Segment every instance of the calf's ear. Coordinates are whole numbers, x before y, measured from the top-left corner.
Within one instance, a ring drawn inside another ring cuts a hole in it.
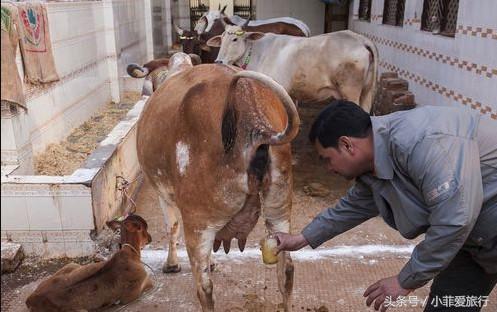
[[[207,46],[212,47],[220,47],[222,39],[221,40],[221,35],[218,35],[211,38],[207,41]]]
[[[252,32],[248,34],[247,35],[247,39],[250,40],[257,40],[262,38],[265,34],[261,32]]]
[[[112,231],[117,231],[115,230],[120,229],[121,225],[121,221],[113,220],[109,221],[107,221],[106,224]]]
[[[142,230],[143,229],[142,225],[138,222],[126,220],[126,221],[123,222],[124,227],[125,227],[127,232],[137,232]]]

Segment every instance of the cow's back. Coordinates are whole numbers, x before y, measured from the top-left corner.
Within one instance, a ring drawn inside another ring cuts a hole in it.
[[[223,119],[228,110],[228,93],[234,74],[238,69],[222,65],[205,64],[197,66],[179,73],[165,82],[151,97],[138,123],[137,130],[137,141],[138,159],[145,175],[156,189],[165,197],[174,201],[182,214],[195,212],[197,218],[216,218],[219,214],[228,216],[242,207],[247,195],[250,191],[248,183],[248,171],[250,163],[259,145],[252,140],[259,131],[283,131],[287,122],[287,116],[280,100],[276,94],[258,82],[247,79],[239,80],[231,91],[231,103],[236,115],[234,129]],[[230,136],[235,144],[231,147],[227,147],[228,141]]]
[[[304,102],[324,100],[329,95],[327,90],[324,98],[320,98],[320,93],[325,89],[331,89],[340,84],[341,72],[350,72],[349,68],[361,71],[368,66],[370,57],[369,52],[365,45],[361,35],[346,30],[306,38],[284,35],[266,34],[264,38],[257,40],[257,45],[254,45],[255,54],[264,56],[258,62],[250,63],[246,68],[266,74],[274,79],[288,90],[291,96]]]
[[[166,81],[150,98],[141,116],[137,126],[137,149],[139,162],[145,174],[155,184],[168,184],[163,186],[175,185],[178,197],[187,198],[181,194],[182,189],[186,192],[188,183],[180,182],[199,180],[203,181],[202,185],[213,185],[215,181],[215,174],[208,168],[214,168],[218,166],[224,152],[221,133],[223,113],[226,105],[225,100],[234,71],[231,67],[207,64],[196,66],[179,73]],[[207,195],[209,190],[204,190]]]

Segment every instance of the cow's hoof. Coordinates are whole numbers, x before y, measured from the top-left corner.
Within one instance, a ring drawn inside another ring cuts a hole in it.
[[[166,264],[165,264],[162,269],[163,273],[177,273],[181,271],[181,266],[179,264],[177,265],[170,266]]]

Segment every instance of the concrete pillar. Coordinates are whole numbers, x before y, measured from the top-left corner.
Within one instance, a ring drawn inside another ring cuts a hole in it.
[[[116,29],[117,23],[115,23],[114,16],[113,0],[103,0],[104,16],[104,24],[105,29],[112,29],[112,31],[107,31],[105,44],[107,55],[112,57],[107,58],[107,64],[110,81],[111,95],[112,100],[116,103],[120,103],[120,93],[119,76],[117,60],[117,53],[116,36],[118,33],[118,29]]]
[[[164,31],[166,40],[166,44],[167,50],[170,50],[172,46],[172,31],[173,31],[172,27],[171,6],[171,0],[164,0],[164,9],[165,7],[164,14],[164,18],[165,22],[164,27]]]
[[[145,21],[146,43],[146,51],[147,49],[146,57],[146,61],[152,60],[154,57],[153,33],[152,18],[152,9],[151,0],[144,0],[144,9]]]
[[[28,114],[21,107],[6,101],[1,101],[1,166],[20,166],[16,170],[16,174],[33,174],[33,155],[30,134]]]
[[[189,0],[178,0],[178,14],[173,16],[174,21],[182,28],[185,29],[190,29],[190,7]]]

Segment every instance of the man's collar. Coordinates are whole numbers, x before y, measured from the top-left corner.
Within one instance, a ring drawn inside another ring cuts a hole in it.
[[[389,126],[387,118],[377,117],[371,117],[374,149],[374,174],[377,178],[384,179],[388,180],[393,178],[393,167],[390,150],[389,143]]]

